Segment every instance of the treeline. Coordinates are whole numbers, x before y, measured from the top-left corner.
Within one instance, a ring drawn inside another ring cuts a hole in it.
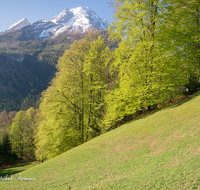
[[[118,48],[111,50],[105,43],[103,38],[99,35],[90,34],[80,41],[75,41],[60,59],[57,65],[57,72],[49,87],[42,94],[38,111],[31,108],[26,112],[19,111],[13,120],[10,133],[10,138],[13,150],[19,157],[28,159],[32,157],[42,161],[54,157],[97,136],[116,127],[120,124],[129,121],[138,115],[149,110],[161,107],[171,101],[183,94],[191,94],[198,90],[200,86],[199,76],[200,58],[199,46],[200,42],[199,11],[200,4],[198,0],[185,1],[165,0],[138,1],[134,0],[116,0],[114,5],[116,19],[112,24],[109,29],[112,39],[118,42]]]

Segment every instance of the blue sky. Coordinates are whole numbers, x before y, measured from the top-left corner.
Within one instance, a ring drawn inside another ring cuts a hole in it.
[[[81,6],[84,7],[88,7],[92,10],[96,12],[101,18],[106,19],[110,24],[112,21],[114,16],[114,12],[112,8],[110,7],[108,2],[113,0],[0,0],[0,31],[3,31],[9,28],[10,26],[23,18],[27,18],[30,23],[32,23],[42,19],[49,19],[63,11],[64,9],[69,8],[73,8]]]

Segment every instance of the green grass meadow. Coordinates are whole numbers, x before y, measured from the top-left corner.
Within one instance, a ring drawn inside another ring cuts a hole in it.
[[[126,124],[112,131],[102,135],[86,143],[45,162],[20,172],[22,178],[35,178],[35,181],[21,181],[17,180],[7,181],[0,181],[0,189],[7,190],[17,189],[18,190],[37,189],[41,190],[48,189],[82,190],[97,189],[95,190],[103,189],[107,190],[114,189],[124,190],[129,189],[143,190],[148,189],[172,189],[176,190],[181,189],[200,189],[200,93],[198,92],[187,101],[174,104],[169,107],[157,112]],[[5,174],[8,170],[0,170],[1,174]],[[14,172],[15,167],[11,168]]]

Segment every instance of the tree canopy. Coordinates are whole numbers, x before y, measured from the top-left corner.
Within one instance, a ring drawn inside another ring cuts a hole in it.
[[[35,122],[36,124],[35,117],[36,112],[31,106],[26,112],[21,110],[21,111],[18,112],[13,120],[10,132],[12,148],[12,151],[16,153],[19,159],[34,159],[35,157],[35,147],[34,143],[35,129]]]
[[[62,58],[61,57],[57,66],[58,70],[55,77],[52,81],[50,86],[43,92],[41,102],[39,109],[39,118],[38,131],[36,136],[37,148],[36,155],[40,159],[50,158],[84,142],[99,134],[101,129],[100,126],[104,113],[104,97],[107,85],[110,81],[109,74],[109,65],[112,59],[112,55],[109,48],[105,46],[104,41],[102,38],[95,35],[88,35],[83,40],[74,42],[69,50],[66,50]]]
[[[177,97],[177,94],[182,94],[185,89],[184,87],[189,83],[189,79],[188,74],[197,72],[196,64],[199,56],[197,48],[199,44],[199,29],[196,25],[199,18],[196,14],[199,2],[195,0],[184,3],[181,1],[165,1],[153,0],[149,1],[131,0],[116,0],[114,6],[116,19],[109,28],[112,38],[120,41],[119,46],[114,53],[115,60],[113,65],[119,68],[119,74],[118,87],[107,96],[107,113],[104,121],[106,129],[111,127],[115,121],[121,120],[142,110],[146,110],[162,105],[168,101]],[[189,8],[184,16],[184,4]],[[181,38],[187,34],[186,40]],[[192,48],[188,47],[188,44],[193,44]],[[181,22],[177,21],[180,17]],[[178,11],[178,17],[176,14]],[[196,50],[191,50],[196,48]]]

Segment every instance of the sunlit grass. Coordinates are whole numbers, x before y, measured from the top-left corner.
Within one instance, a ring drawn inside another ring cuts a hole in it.
[[[196,95],[183,104],[179,103],[155,113],[124,125],[112,131],[94,139],[84,144],[28,170],[20,173],[23,178],[35,178],[35,181],[0,181],[0,189],[95,189],[118,189],[120,190],[127,189],[200,189],[200,96],[198,92]]]

